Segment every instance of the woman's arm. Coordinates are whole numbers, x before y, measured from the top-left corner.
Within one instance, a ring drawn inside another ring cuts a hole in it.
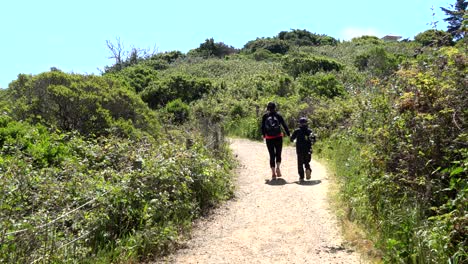
[[[265,137],[266,133],[265,129],[265,125],[266,115],[263,115],[262,117],[261,128],[261,132],[263,137]]]
[[[282,116],[278,114],[279,120],[285,131],[288,137],[289,135],[290,137],[290,133],[288,128]]]

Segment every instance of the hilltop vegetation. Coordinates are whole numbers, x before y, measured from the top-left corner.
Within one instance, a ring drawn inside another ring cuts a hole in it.
[[[389,263],[462,263],[467,260],[467,227],[468,101],[466,27],[448,33],[431,29],[416,36],[414,41],[386,42],[370,35],[344,41],[303,30],[282,31],[276,36],[248,41],[241,50],[209,38],[186,54],[176,51],[152,54],[132,50],[127,57],[116,56],[115,64],[106,67],[102,76],[71,74],[55,69],[35,76],[21,75],[4,91],[0,91],[0,220],[0,260],[15,263],[47,259],[53,262],[124,262],[166,253],[190,227],[191,221],[221,200],[229,198],[232,194],[230,170],[234,164],[224,143],[225,134],[260,140],[259,121],[267,102],[275,101],[289,126],[295,127],[299,117],[306,116],[318,135],[315,154],[327,160],[336,174],[340,188],[340,197],[348,209],[343,217],[364,227],[378,250],[378,257]]]

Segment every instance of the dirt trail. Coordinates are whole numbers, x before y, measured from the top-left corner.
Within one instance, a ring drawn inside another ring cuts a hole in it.
[[[335,217],[329,210],[326,195],[329,184],[325,169],[322,165],[313,160],[311,164],[312,168],[312,179],[304,184],[298,184],[295,149],[291,147],[284,148],[282,166],[283,178],[274,182],[267,181],[270,177],[268,165],[268,154],[265,144],[241,139],[234,139],[230,142],[234,153],[240,162],[240,166],[237,170],[238,177],[237,182],[236,198],[228,202],[207,218],[201,220],[195,225],[192,236],[184,247],[160,263],[322,263],[364,263],[358,254],[343,245]]]

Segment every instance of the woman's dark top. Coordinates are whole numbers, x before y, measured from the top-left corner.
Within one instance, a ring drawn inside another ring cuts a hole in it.
[[[267,112],[267,113],[263,115],[261,128],[262,134],[265,139],[271,139],[281,137],[283,137],[283,133],[281,131],[281,126],[282,126],[288,137],[290,134],[289,130],[283,118],[279,113],[275,112]]]

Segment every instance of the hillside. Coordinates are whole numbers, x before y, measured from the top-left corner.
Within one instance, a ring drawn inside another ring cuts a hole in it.
[[[295,29],[270,37],[251,40],[240,50],[210,38],[186,54],[178,51],[150,54],[135,48],[128,52],[128,58],[119,58],[99,76],[65,73],[56,68],[34,76],[22,74],[0,93],[0,227],[0,262],[17,263],[38,261],[63,262],[130,262],[158,257],[172,251],[182,237],[186,236],[194,220],[233,195],[232,175],[235,162],[225,141],[226,135],[260,140],[259,123],[268,101],[276,102],[289,127],[296,128],[299,117],[307,117],[319,140],[314,147],[315,155],[326,161],[336,178],[342,203],[347,213],[342,218],[366,229],[367,235],[387,263],[464,263],[467,259],[467,203],[468,127],[467,38],[454,37],[445,31],[431,29],[416,36],[414,41],[387,42],[372,36],[364,36],[347,41],[339,41],[329,36]]]

